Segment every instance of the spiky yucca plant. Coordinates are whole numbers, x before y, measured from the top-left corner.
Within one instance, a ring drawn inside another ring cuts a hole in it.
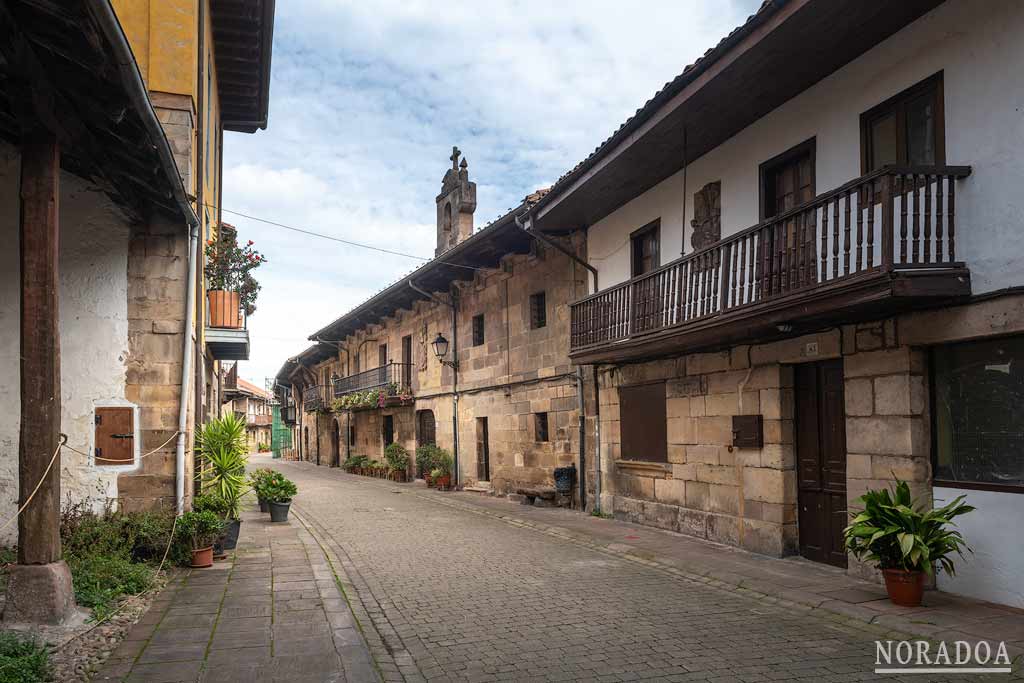
[[[974,507],[963,502],[964,496],[960,496],[943,507],[929,509],[913,500],[907,483],[898,479],[893,489],[870,490],[858,499],[864,508],[843,531],[847,549],[858,559],[875,563],[882,569],[932,572],[935,562],[951,575],[955,574],[955,568],[949,556],[956,552],[964,559],[964,550],[971,552],[959,531],[949,528],[954,518],[973,511]]]
[[[238,519],[241,499],[246,490],[245,471],[247,460],[245,436],[245,420],[233,413],[228,413],[223,416],[206,424],[197,435],[196,442],[197,451],[204,462],[202,490],[204,494],[215,496],[223,502],[227,509],[227,518]]]

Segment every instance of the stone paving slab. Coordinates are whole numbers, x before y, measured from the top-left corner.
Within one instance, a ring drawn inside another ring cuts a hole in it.
[[[853,681],[874,679],[875,640],[919,634],[953,636],[950,626],[918,624],[877,596],[878,587],[803,561],[768,558],[666,532],[561,510],[537,509],[473,494],[437,493],[415,485],[381,481],[310,464],[266,460],[266,464],[286,472],[301,488],[292,512],[322,546],[385,681],[460,680],[472,681],[537,680]],[[925,611],[975,614],[982,625],[993,607],[934,592]],[[888,680],[971,681],[978,677],[905,675]],[[346,627],[333,632],[337,643],[356,630]],[[1015,618],[1012,610],[999,609],[1001,616]]]
[[[299,523],[271,524],[267,515],[251,510],[244,511],[242,530],[237,550],[230,558],[207,569],[189,570],[167,587],[92,680],[163,683],[201,682],[206,683],[334,683],[380,681],[380,674],[347,603],[343,598],[329,560],[314,537]]]

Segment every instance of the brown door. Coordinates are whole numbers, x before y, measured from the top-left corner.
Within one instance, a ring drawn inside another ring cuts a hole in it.
[[[489,462],[488,418],[482,416],[476,420],[477,457],[478,464],[477,478],[481,481],[490,481]]]
[[[392,415],[385,415],[383,418],[383,423],[382,432],[383,444],[385,448],[394,442],[394,419]]]
[[[796,365],[796,432],[798,467],[799,541],[801,554],[809,559],[842,567],[847,567],[847,557],[841,533],[847,522],[845,413],[842,359]]]
[[[436,445],[436,431],[435,418],[432,410],[421,410],[417,412],[417,446]],[[417,476],[422,479],[427,472],[417,468]]]

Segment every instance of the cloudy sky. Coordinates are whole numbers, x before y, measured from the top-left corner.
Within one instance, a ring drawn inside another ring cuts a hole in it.
[[[544,187],[579,162],[651,96],[756,9],[759,0],[627,2],[616,0],[455,2],[292,0],[277,3],[269,128],[252,135],[229,133],[225,136],[224,209],[423,257],[432,256],[435,237],[435,199],[453,144],[463,151],[478,187],[477,229],[500,215],[536,188]],[[260,385],[288,358],[309,345],[305,337],[420,264],[422,260],[383,254],[287,231],[225,212],[224,219],[237,225],[243,238],[254,240],[270,261],[256,272],[264,288],[251,321],[252,357],[240,366],[240,375]]]

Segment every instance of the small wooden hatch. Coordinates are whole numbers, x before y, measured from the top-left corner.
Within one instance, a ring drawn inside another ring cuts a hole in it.
[[[134,464],[135,456],[134,425],[134,409],[130,407],[96,407],[95,412],[95,461],[97,465],[116,466]]]

